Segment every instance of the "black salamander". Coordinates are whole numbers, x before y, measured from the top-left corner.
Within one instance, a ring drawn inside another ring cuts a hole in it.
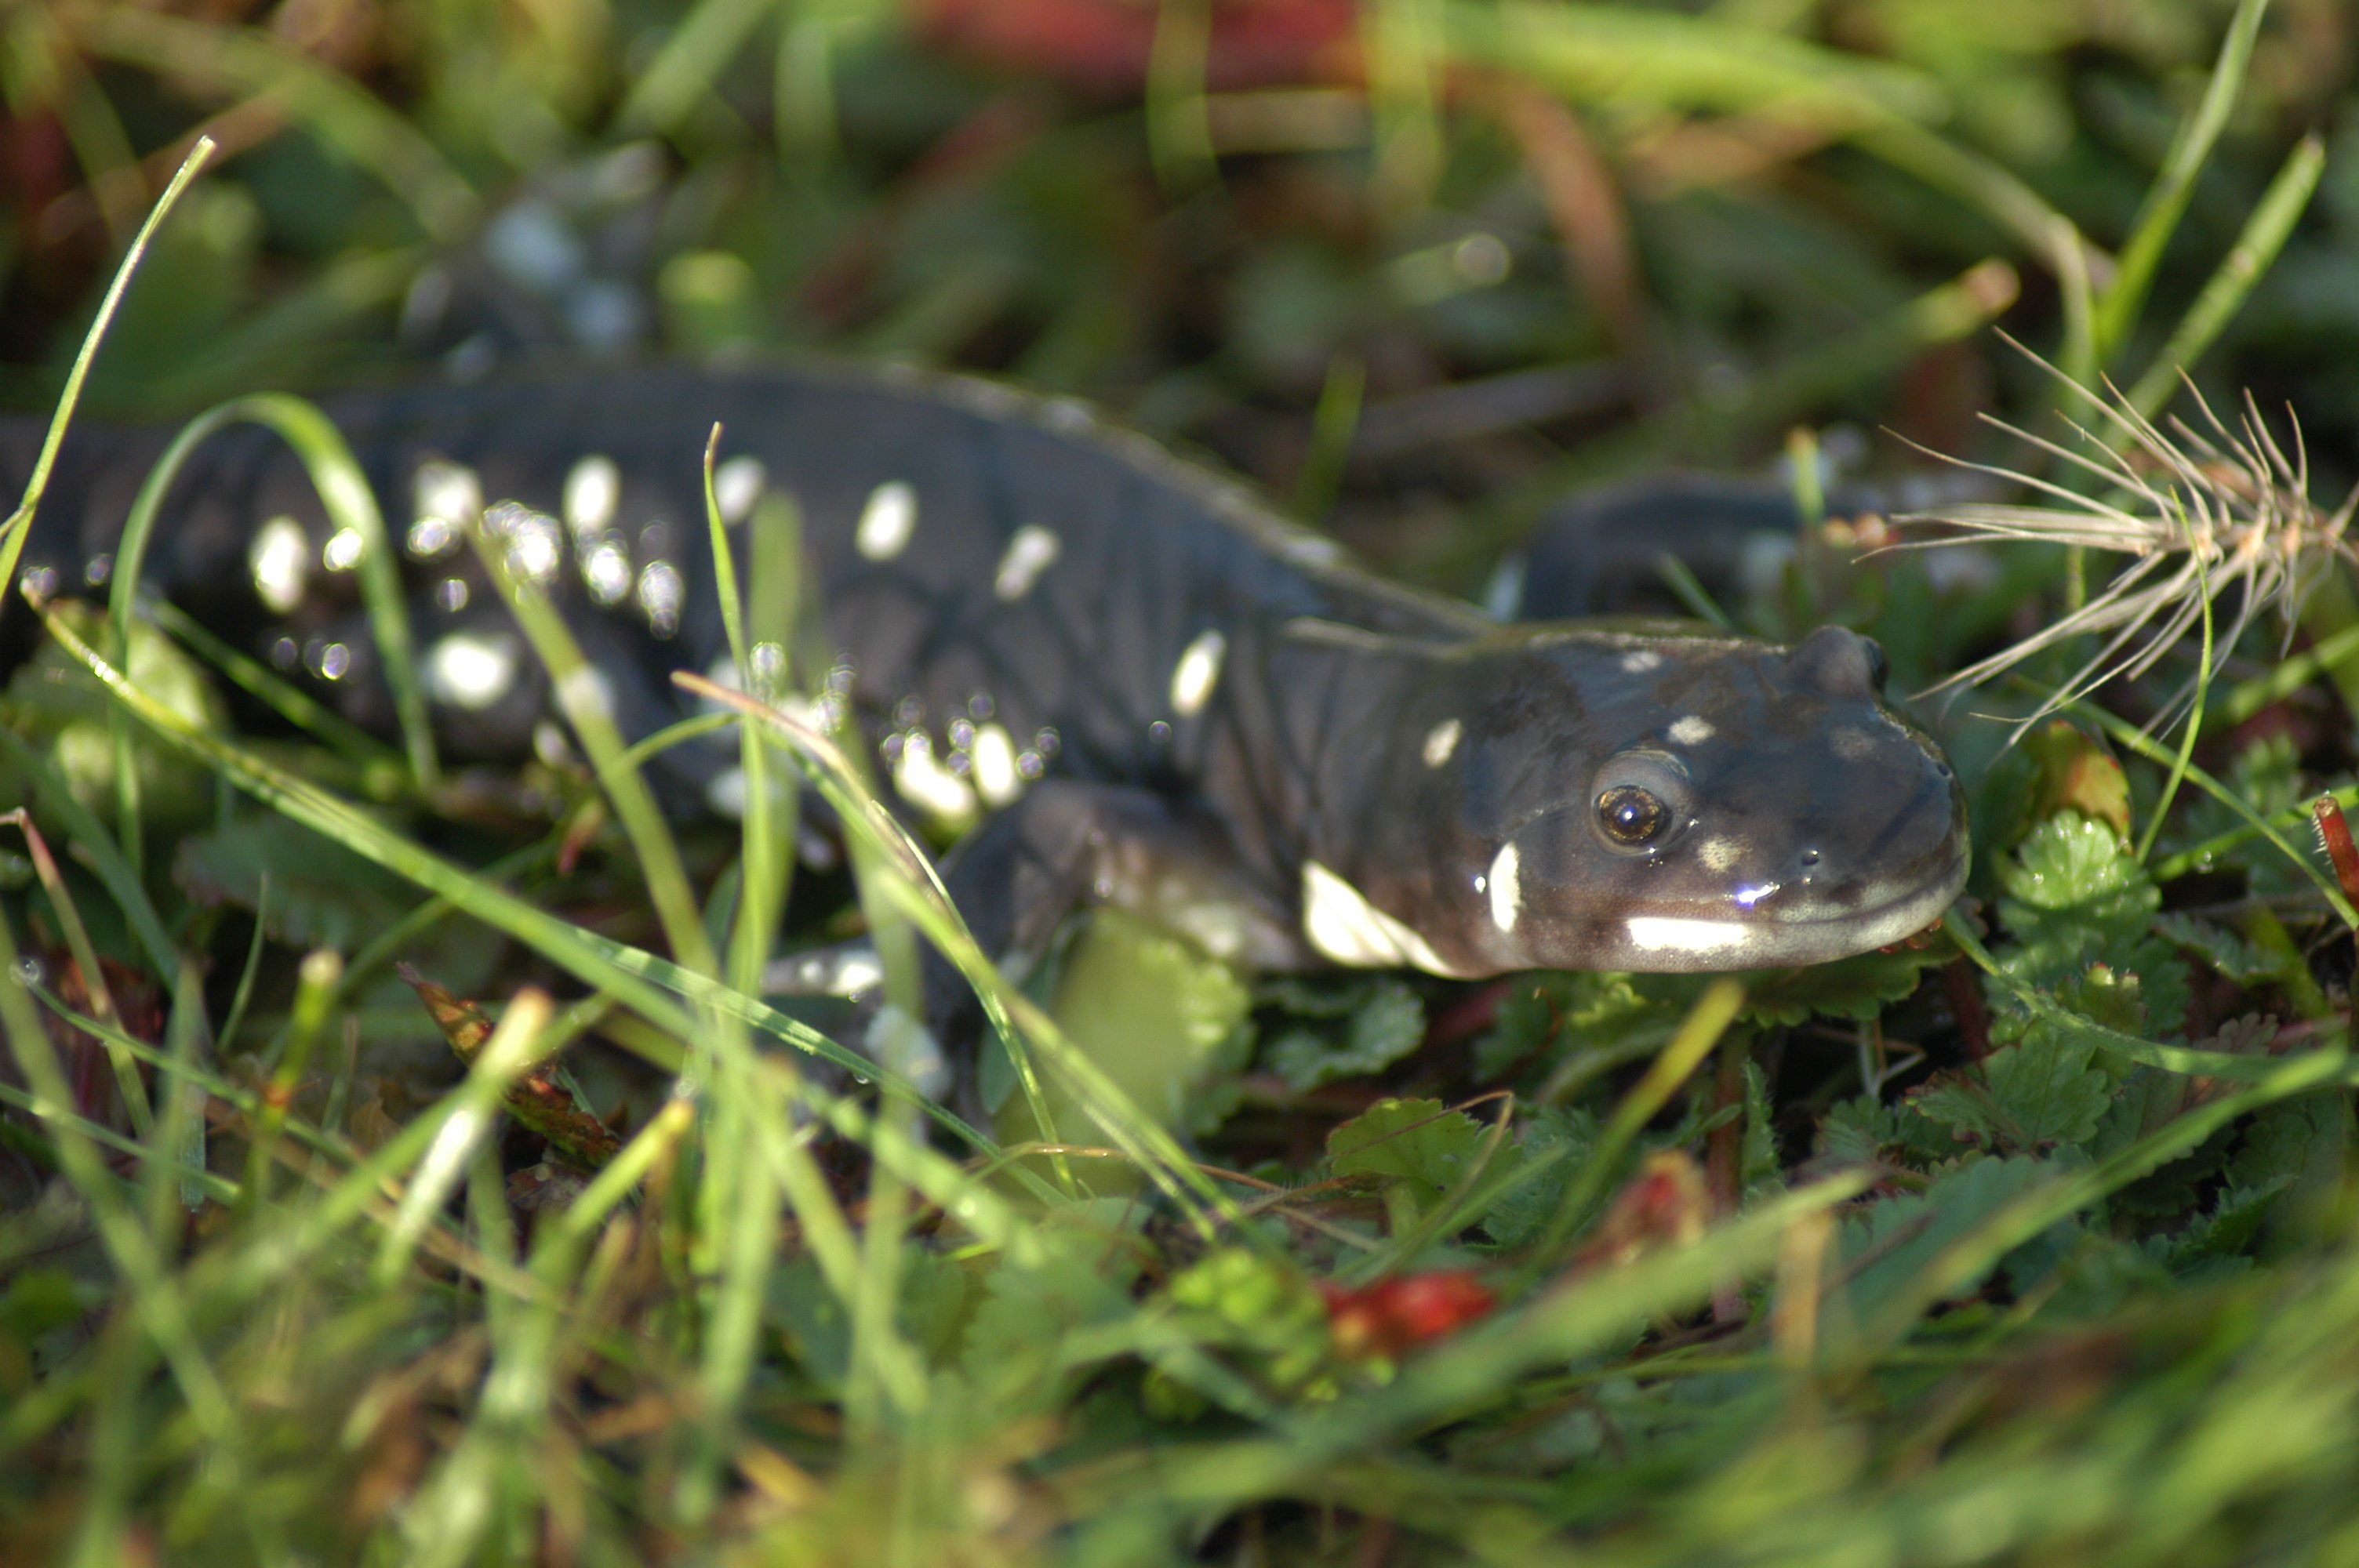
[[[342,397],[326,405],[366,469],[411,587],[418,652],[440,742],[462,758],[520,755],[549,712],[544,681],[462,535],[484,511],[510,562],[565,606],[626,734],[646,735],[688,709],[668,676],[724,662],[699,483],[709,427],[725,424],[716,493],[733,525],[774,490],[798,503],[836,664],[810,676],[828,718],[862,727],[892,785],[917,813],[989,819],[958,852],[952,884],[986,944],[1033,951],[1078,903],[1134,905],[1219,954],[1268,968],[1397,965],[1462,978],[1534,968],[1714,970],[1827,961],[1901,939],[1937,918],[1963,883],[1968,841],[1960,785],[1932,742],[1886,701],[1881,650],[1846,629],[1821,628],[1789,648],[1664,623],[1495,623],[1458,602],[1381,582],[1231,481],[1063,403],[938,375],[822,366],[757,372],[679,372]],[[331,535],[300,467],[273,436],[242,427],[208,442],[178,481],[144,579],[381,732],[393,725],[356,593],[357,536]],[[85,427],[71,438],[21,568],[52,593],[101,580],[124,514],[164,435]],[[669,753],[668,786],[731,805],[730,748]],[[0,429],[0,477],[18,484],[39,433],[26,424]],[[0,618],[0,667],[23,654],[30,616]]]

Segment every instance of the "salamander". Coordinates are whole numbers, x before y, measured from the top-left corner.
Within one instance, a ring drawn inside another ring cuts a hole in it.
[[[1823,626],[1788,647],[1663,622],[1495,622],[1462,602],[1385,582],[1223,475],[1064,402],[966,378],[819,363],[793,368],[658,371],[346,395],[324,405],[359,455],[406,572],[419,667],[440,743],[462,758],[519,756],[549,711],[545,681],[462,535],[480,520],[513,568],[563,606],[625,734],[639,737],[693,709],[668,676],[726,664],[700,487],[708,431],[723,423],[716,495],[736,534],[765,494],[792,496],[834,660],[801,672],[829,720],[861,730],[889,785],[915,813],[984,821],[956,854],[952,883],[986,945],[1032,950],[1079,904],[1138,907],[1215,953],[1268,969],[1397,965],[1459,978],[1538,968],[1690,971],[1815,964],[1897,941],[1932,922],[1962,889],[1969,848],[1961,785],[1935,744],[1886,698],[1882,652],[1853,631]],[[203,445],[176,482],[143,579],[365,725],[389,733],[393,716],[356,592],[357,535],[331,533],[300,465],[273,434],[242,427]],[[132,495],[166,437],[86,426],[72,436],[19,567],[48,593],[100,582]],[[741,787],[728,747],[666,753],[667,788],[726,808]],[[20,483],[39,432],[23,424],[0,429],[0,479]],[[20,659],[30,621],[19,605],[0,625]]]

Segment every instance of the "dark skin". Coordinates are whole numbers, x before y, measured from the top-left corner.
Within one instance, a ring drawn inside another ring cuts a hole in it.
[[[748,373],[655,373],[538,387],[427,388],[332,402],[400,549],[438,738],[462,761],[524,756],[549,697],[461,531],[494,502],[507,558],[566,610],[627,736],[647,734],[687,711],[669,673],[710,670],[724,653],[703,524],[701,462],[712,422],[725,424],[717,489],[735,520],[770,495],[793,496],[835,660],[789,673],[793,686],[833,694],[821,712],[864,732],[887,784],[914,816],[984,824],[952,863],[953,888],[994,950],[1035,948],[1071,908],[1097,901],[1136,906],[1222,954],[1264,968],[1403,964],[1462,976],[1530,968],[1721,969],[1824,961],[1895,941],[1935,918],[1962,883],[1967,839],[1958,785],[1933,744],[1885,701],[1880,652],[1852,633],[1824,628],[1790,649],[1662,624],[1495,624],[1461,604],[1377,580],[1224,478],[1059,404],[972,382],[823,365]],[[354,583],[299,463],[267,433],[242,428],[202,449],[174,491],[145,579],[358,722],[388,731],[392,716]],[[53,592],[83,588],[164,435],[90,428],[71,440],[23,565]],[[732,745],[666,752],[657,783],[680,810],[728,804]],[[0,429],[0,480],[28,463],[37,431]],[[18,645],[31,622],[19,613],[0,627]]]

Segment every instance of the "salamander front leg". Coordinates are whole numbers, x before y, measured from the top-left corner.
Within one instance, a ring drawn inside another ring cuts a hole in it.
[[[1045,953],[1062,921],[1081,908],[1116,906],[1192,941],[1215,957],[1256,968],[1295,968],[1311,962],[1288,902],[1243,864],[1226,830],[1212,816],[1145,789],[1052,780],[1037,785],[963,842],[944,866],[945,884],[985,955],[1021,968]],[[984,1033],[981,1008],[963,980],[938,956],[929,955],[926,979],[929,1022],[971,1089],[976,1046]]]

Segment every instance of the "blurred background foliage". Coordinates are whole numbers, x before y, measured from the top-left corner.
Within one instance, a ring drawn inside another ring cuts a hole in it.
[[[2225,806],[2187,811],[2151,875],[2117,841],[2157,794],[2081,735],[2046,731],[2002,775],[1986,727],[1959,745],[2007,971],[2120,1028],[2273,1057],[2269,1094],[2132,1065],[2028,1018],[1959,965],[1882,1017],[1946,951],[1898,955],[1775,985],[1672,1123],[1636,1065],[1683,1029],[1693,989],[1560,976],[1470,1022],[1456,992],[1386,977],[1258,991],[1158,949],[1114,984],[1077,962],[1074,992],[1125,995],[1158,962],[1194,989],[1171,1013],[1219,1081],[1191,1114],[1216,1154],[1308,1194],[1386,1173],[1323,1140],[1344,1117],[1412,1117],[1437,1168],[1499,1153],[1493,1127],[1416,1096],[1511,1085],[1527,1115],[1513,1154],[1557,1173],[1483,1218],[1498,1248],[1531,1247],[1499,1322],[1386,1383],[1335,1350],[1312,1279],[1382,1271],[1290,1232],[1286,1260],[1204,1249],[1125,1195],[1016,1211],[992,1244],[908,1242],[907,1171],[878,1155],[851,1329],[817,1274],[827,1202],[777,1236],[737,1217],[780,1210],[753,1151],[801,1150],[766,1057],[702,1110],[713,1130],[579,1260],[534,1245],[577,1312],[408,1264],[419,1231],[388,1231],[370,1288],[322,1224],[295,1253],[275,1206],[205,1209],[184,1271],[23,1271],[0,1309],[1,1499],[34,1522],[0,1541],[81,1540],[86,1561],[379,1552],[639,1563],[735,1531],[775,1562],[1076,1560],[1385,1561],[1397,1530],[1433,1559],[1543,1561],[1571,1529],[1584,1560],[1636,1563],[2352,1561],[2359,1272],[2348,1247],[2348,1096],[2298,1093],[2347,1027],[2347,941],[2310,938],[2297,881],[2223,866],[2207,925],[2157,885],[2213,866]],[[99,361],[95,413],[177,416],[246,389],[506,376],[526,363],[822,351],[966,366],[1077,396],[1217,456],[1408,573],[1462,589],[1569,487],[1677,465],[1761,470],[1811,447],[1857,470],[1921,466],[1903,443],[2024,461],[1975,416],[2043,416],[2056,385],[1992,331],[2158,405],[2184,361],[2209,398],[2297,405],[2329,500],[2359,470],[2359,21],[2345,0],[1751,0],[1610,6],[1444,0],[0,0],[0,400],[45,409],[122,247],[197,134],[223,150],[173,217]],[[2053,611],[2055,551],[1943,598],[1924,570],[1856,574],[1835,610],[1884,636],[1908,685]],[[239,905],[275,852],[349,924],[272,932],[287,946],[354,943],[410,895],[321,861],[310,830],[269,816],[170,864],[194,903]],[[2348,708],[2240,667],[2239,751],[2206,758],[2267,809],[2348,770]],[[234,1395],[204,1432],[139,1347],[185,1287]],[[321,1123],[381,1150],[438,1123],[346,1061]],[[644,895],[598,855],[529,892],[652,943]],[[450,1235],[509,1257],[535,1175],[481,1162]],[[1636,1161],[1702,1143],[1722,1227],[1706,1250],[1647,1252],[1646,1227],[1694,1229],[1705,1198]],[[419,961],[491,1001],[515,989],[472,926]],[[1489,1244],[1436,1244],[1413,1202],[1390,1214],[1400,1257],[1497,1262]],[[1879,1183],[1838,1225],[1800,1184],[1837,1167]],[[0,1238],[32,1258],[82,1223],[61,1201]],[[242,928],[175,914],[227,979]],[[1226,1054],[1249,1005],[1272,1020],[1258,1076]],[[911,1414],[879,1415],[895,1367],[923,1367]],[[331,1188],[351,1221],[377,1181],[356,1159]],[[149,1193],[168,1257],[185,1238],[160,1174]],[[1008,1210],[1003,1185],[976,1179],[959,1214]],[[823,1151],[846,1195],[863,1165],[849,1141]]]
[[[813,350],[964,365],[1100,400],[1141,427],[1201,445],[1397,563],[1463,585],[1480,558],[1569,484],[1668,464],[1756,464],[1799,421],[1830,427],[1836,456],[1892,460],[1881,426],[1949,453],[1976,449],[1975,412],[2051,402],[2037,373],[1983,330],[1994,319],[2071,369],[2136,378],[2235,242],[2260,193],[2312,135],[2340,153],[2272,270],[2198,370],[2206,386],[2298,400],[2315,449],[2343,469],[2359,409],[2359,119],[2348,99],[2359,25],[2342,0],[2279,0],[2241,37],[2226,0],[1761,0],[1616,6],[1404,0],[714,0],[664,5],[628,0],[178,0],[155,5],[15,0],[1,5],[0,392],[28,407],[54,390],[113,257],[193,135],[212,134],[226,154],[176,221],[101,364],[96,406],[111,413],[179,413],[262,382],[301,389],[405,375],[495,376],[520,357],[740,354]],[[2223,39],[2250,52],[2239,90],[2202,113]]]

